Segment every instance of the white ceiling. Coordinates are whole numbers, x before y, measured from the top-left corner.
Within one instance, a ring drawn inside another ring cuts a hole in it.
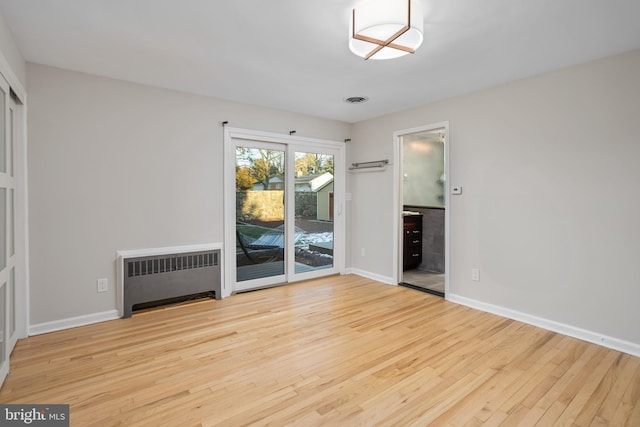
[[[633,49],[640,48],[640,0],[424,0],[425,41],[416,54],[388,61],[363,61],[348,50],[349,21],[352,8],[358,5],[358,0],[0,0],[0,12],[7,22],[22,53],[27,61],[145,84],[350,122],[355,122],[483,88]],[[371,99],[366,104],[346,104],[343,99],[351,96],[365,96]]]

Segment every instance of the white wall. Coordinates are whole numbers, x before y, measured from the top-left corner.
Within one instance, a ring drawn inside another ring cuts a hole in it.
[[[449,120],[450,124],[451,182],[464,187],[464,195],[451,197],[451,294],[494,305],[640,345],[639,312],[640,286],[635,267],[640,254],[640,196],[639,192],[640,126],[640,51],[633,52],[524,80],[356,124],[348,124],[137,85],[31,64],[26,65],[29,90],[29,151],[31,266],[31,323],[36,324],[114,310],[115,254],[116,250],[222,241],[222,120],[228,120],[231,126],[286,133],[295,129],[298,135],[337,140],[352,137],[347,147],[348,163],[393,158],[393,131]],[[393,186],[392,167],[383,172],[355,173],[348,176],[347,266],[384,278],[392,278]],[[109,278],[110,292],[96,294],[96,278]],[[470,281],[471,267],[481,269],[481,282]]]
[[[223,190],[222,121],[229,121],[230,126],[289,134],[289,130],[297,130],[296,135],[341,141],[350,136],[350,124],[159,89],[28,63],[26,68],[29,87],[29,162],[31,258],[31,324],[35,325],[115,310],[115,258],[117,250],[122,250],[218,242],[223,240]],[[97,294],[96,278],[109,279],[110,292]]]
[[[16,44],[9,28],[3,15],[0,13],[0,57],[3,57],[12,75],[18,81],[22,88],[26,87],[25,74],[25,61]],[[15,82],[11,82],[9,83],[15,86]],[[6,72],[6,70],[0,70]]]
[[[640,281],[637,268],[640,258],[640,50],[539,76],[356,124],[348,148],[348,162],[393,158],[393,132],[443,121],[450,121],[450,182],[464,189],[462,196],[451,196],[451,249],[450,294],[483,304],[490,304],[640,346]],[[351,267],[382,277],[392,278],[393,188],[392,167],[383,172],[351,175],[349,191],[353,194],[349,231]],[[480,268],[481,282],[471,282],[471,268]],[[364,258],[359,249],[366,248]]]

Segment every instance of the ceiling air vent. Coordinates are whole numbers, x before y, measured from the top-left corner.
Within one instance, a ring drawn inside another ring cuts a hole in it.
[[[344,99],[345,102],[352,104],[357,104],[366,102],[368,99],[367,97],[359,96],[352,96],[354,97],[349,97]]]

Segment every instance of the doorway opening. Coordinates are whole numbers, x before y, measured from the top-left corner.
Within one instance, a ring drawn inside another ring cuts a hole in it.
[[[447,273],[448,269],[448,210],[447,181],[448,123],[440,123],[434,125],[402,131],[396,133],[397,155],[397,189],[398,195],[397,284],[443,297],[446,295],[448,287]]]

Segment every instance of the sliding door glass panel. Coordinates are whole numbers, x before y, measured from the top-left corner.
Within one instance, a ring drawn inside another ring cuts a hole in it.
[[[11,258],[15,253],[15,190],[11,187],[9,195],[9,216],[10,214],[9,221],[9,255]]]
[[[295,152],[295,195],[294,199],[295,209],[295,273],[301,273],[333,267],[334,235],[334,155],[309,152]]]
[[[14,175],[14,164],[13,160],[14,154],[15,127],[15,114],[14,109],[10,107],[9,128],[9,154],[8,158],[9,162],[9,173],[12,178]]]
[[[7,188],[0,188],[0,271],[4,270],[7,264],[7,241],[6,237],[7,229],[7,215],[6,202]]]
[[[3,283],[0,287],[0,369],[4,368],[6,367],[5,363],[7,360],[7,352],[6,350],[7,346],[6,342],[7,342],[5,333],[6,327],[6,314],[5,310],[6,298],[6,283]],[[1,377],[0,381],[2,381]]]
[[[16,299],[15,292],[16,294],[15,287],[15,268],[12,268],[10,272],[10,285],[9,292],[11,300],[10,301],[10,337],[13,337],[16,330]]]
[[[285,154],[283,150],[237,146],[236,151],[236,283],[250,280],[285,275]]]
[[[6,173],[6,132],[8,123],[5,123],[6,119],[5,120],[7,101],[7,93],[0,87],[0,173]],[[2,78],[0,75],[0,79]]]

